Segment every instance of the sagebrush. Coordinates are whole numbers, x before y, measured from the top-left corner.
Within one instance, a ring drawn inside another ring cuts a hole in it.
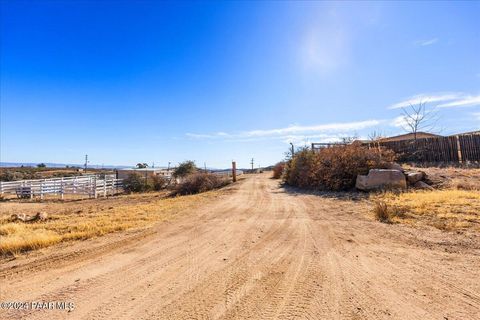
[[[299,151],[287,162],[284,177],[285,182],[289,185],[305,188],[320,190],[324,190],[339,191],[352,189],[355,185],[357,175],[361,175],[368,174],[369,169],[378,168],[386,168],[394,159],[394,153],[388,150],[378,149],[369,149],[360,145],[353,144],[349,145],[342,145],[326,148],[316,151],[305,149]]]
[[[140,192],[155,191],[159,191],[163,189],[168,185],[168,181],[165,177],[158,175],[148,176],[144,176],[138,173],[134,173],[129,175],[126,179],[123,180],[123,187],[126,192]]]
[[[273,178],[276,179],[280,179],[282,177],[285,167],[285,162],[278,162],[273,168]]]
[[[226,177],[210,173],[195,173],[187,176],[176,186],[175,190],[175,194],[185,195],[190,194],[194,194],[203,192],[219,188],[224,186],[230,183],[230,180]]]

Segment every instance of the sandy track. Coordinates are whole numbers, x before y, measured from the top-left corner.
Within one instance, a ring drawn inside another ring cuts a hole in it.
[[[197,210],[172,223],[163,223],[144,234],[118,235],[83,242],[55,254],[47,252],[44,258],[27,259],[13,268],[8,262],[0,268],[1,286],[0,301],[74,301],[75,311],[1,311],[0,319],[286,319],[480,319],[480,251],[477,244],[467,246],[443,239],[451,235],[430,230],[420,231],[397,225],[391,226],[372,221],[358,213],[365,210],[366,203],[291,192],[280,188],[277,182],[264,175],[250,177],[236,186],[231,194]]]

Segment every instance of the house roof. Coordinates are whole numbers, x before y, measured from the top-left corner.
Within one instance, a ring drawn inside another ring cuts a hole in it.
[[[478,131],[473,131],[462,133],[453,134],[452,136],[468,135],[476,135],[480,134],[480,130],[476,130]]]
[[[413,133],[409,133],[405,134],[384,138],[377,140],[380,142],[400,141],[407,140],[413,140],[414,138],[414,134]],[[433,134],[431,133],[421,132],[417,132],[416,134],[416,138],[418,139],[425,138],[440,137],[440,135]]]

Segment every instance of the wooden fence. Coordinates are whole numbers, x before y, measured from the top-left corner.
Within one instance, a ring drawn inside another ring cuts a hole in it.
[[[101,176],[97,175],[90,175],[69,177],[45,179],[10,181],[8,182],[0,181],[0,194],[14,194],[21,198],[30,198],[39,197],[43,199],[45,195],[58,195],[63,199],[65,194],[84,195],[96,198],[100,195],[105,197],[110,194],[111,195],[115,194],[122,185],[122,180],[116,178],[115,174]]]
[[[454,162],[458,163],[469,162],[480,162],[480,135],[475,134],[463,135],[444,137],[424,138],[414,140],[409,140],[382,142],[366,143],[370,148],[380,146],[394,151],[397,155],[397,161],[402,162]]]

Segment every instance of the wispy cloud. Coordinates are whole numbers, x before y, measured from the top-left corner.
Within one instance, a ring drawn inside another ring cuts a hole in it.
[[[268,129],[261,129],[232,133],[219,132],[210,134],[187,133],[186,136],[193,139],[206,139],[229,140],[236,140],[249,141],[256,140],[275,139],[290,142],[307,141],[310,139],[315,139],[315,141],[335,141],[343,137],[351,135],[357,130],[361,130],[377,126],[383,122],[383,120],[376,120],[368,120],[355,122],[337,123],[322,124],[311,126],[292,125],[284,128]]]
[[[438,93],[433,93],[429,94],[425,93],[416,95],[394,104],[390,105],[387,109],[398,109],[423,102],[428,103],[441,103],[436,106],[442,108],[469,106],[480,105],[480,95],[475,96],[460,92],[440,92]]]
[[[405,116],[402,115],[395,118],[390,122],[390,125],[397,128],[405,128],[407,124],[407,122]]]
[[[450,102],[438,105],[439,108],[460,107],[473,106],[480,105],[480,95],[475,96],[469,95],[467,96],[463,96],[465,97]]]
[[[420,40],[415,41],[415,44],[419,46],[429,46],[434,44],[438,42],[440,40],[437,38],[430,38],[432,39]]]

